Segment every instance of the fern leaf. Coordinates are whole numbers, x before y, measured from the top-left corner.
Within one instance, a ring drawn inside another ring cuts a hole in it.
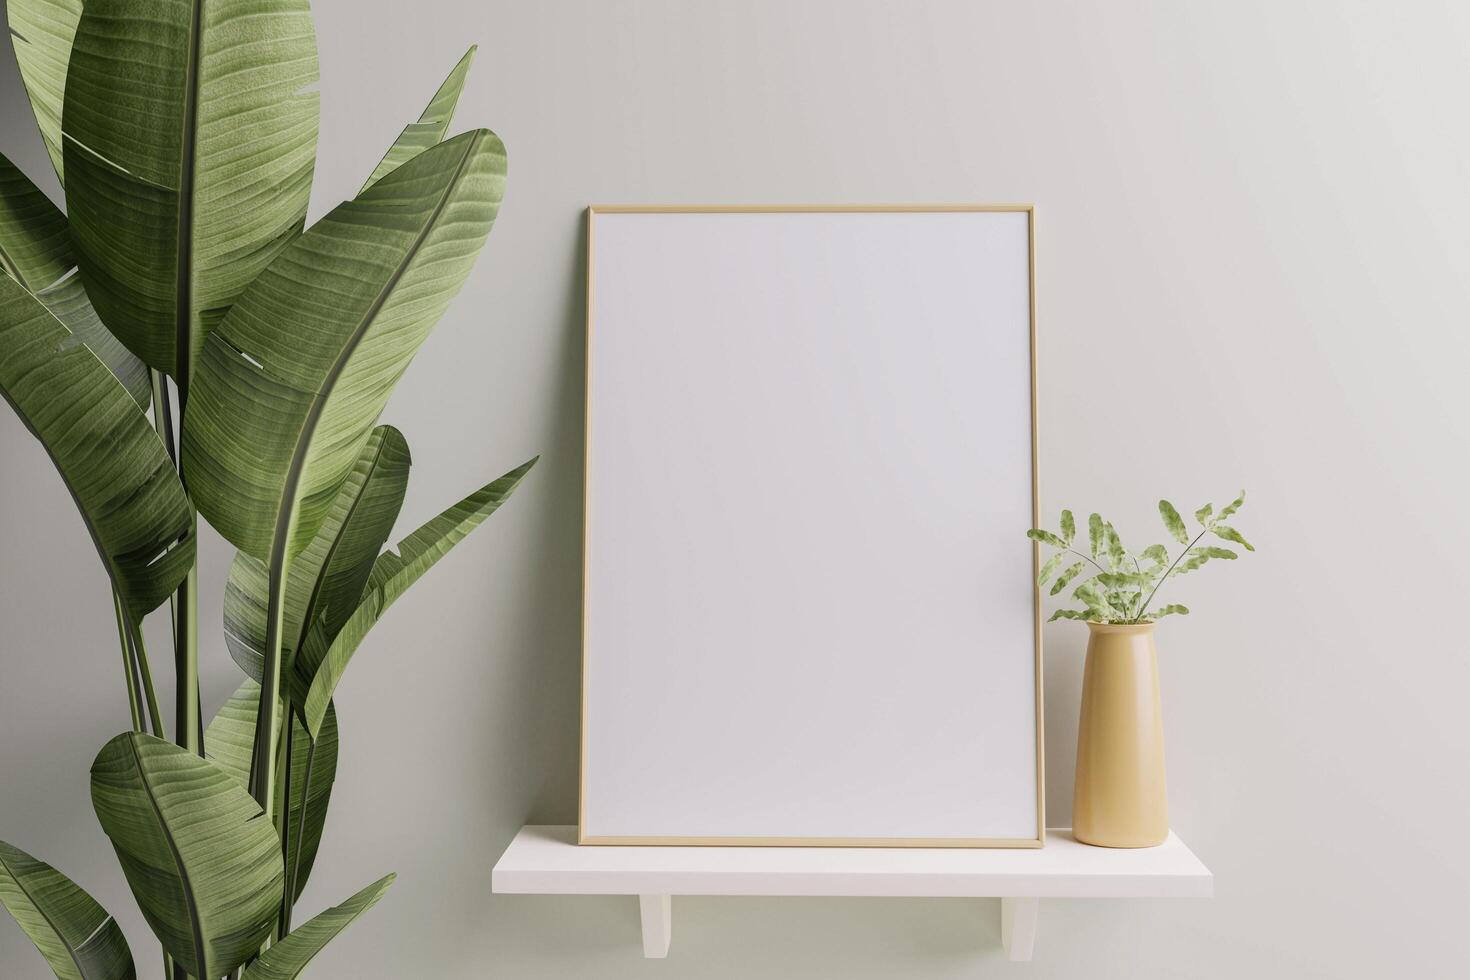
[[[1048,559],[1042,566],[1038,574],[1037,581],[1038,588],[1044,586],[1052,574],[1065,556],[1065,552],[1059,551]]]
[[[1057,595],[1074,579],[1083,571],[1085,566],[1083,562],[1079,561],[1065,569],[1053,584],[1049,594],[1053,596]]]
[[[1054,533],[1039,529],[1031,529],[1027,531],[1027,537],[1034,541],[1047,544],[1057,548],[1065,549],[1066,545],[1064,541]]]
[[[1211,527],[1211,533],[1223,539],[1240,545],[1248,551],[1256,550],[1239,532],[1232,527],[1224,524],[1217,523]]]
[[[1158,509],[1164,525],[1171,536],[1181,544],[1189,544],[1189,535],[1183,520],[1174,506],[1169,501],[1161,499],[1158,503]]]

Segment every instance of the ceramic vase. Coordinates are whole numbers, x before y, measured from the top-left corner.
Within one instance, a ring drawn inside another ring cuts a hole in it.
[[[1090,633],[1086,654],[1078,738],[1073,810],[1073,834],[1081,842],[1106,847],[1133,848],[1157,846],[1168,837],[1162,714],[1153,623],[1127,624],[1087,623]]]

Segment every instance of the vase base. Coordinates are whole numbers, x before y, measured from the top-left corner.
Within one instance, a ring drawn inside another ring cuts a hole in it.
[[[1109,837],[1105,835],[1088,835],[1076,832],[1074,828],[1073,836],[1077,841],[1091,846],[1121,849],[1137,849],[1157,847],[1165,843],[1168,838],[1167,830],[1162,837],[1153,838],[1127,837]]]

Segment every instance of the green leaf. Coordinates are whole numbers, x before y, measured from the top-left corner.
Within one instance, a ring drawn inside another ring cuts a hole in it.
[[[1060,620],[1087,620],[1089,615],[1088,611],[1083,611],[1059,609],[1054,612],[1046,622],[1054,622]]]
[[[359,192],[359,196],[379,180],[426,149],[436,145],[445,138],[478,46],[472,45],[439,88],[417,121],[405,127]]]
[[[1141,557],[1151,560],[1157,565],[1167,565],[1170,559],[1166,547],[1161,544],[1156,544],[1148,547],[1141,552]]]
[[[209,332],[255,277],[299,234],[304,222],[315,162],[318,116],[316,43],[308,0],[87,0],[76,33],[66,79],[63,114],[66,197],[84,285],[104,323],[145,363],[176,378],[183,401],[194,362]]]
[[[84,342],[120,381],[140,407],[147,407],[151,398],[151,384],[146,366],[132,355],[102,324],[76,274],[70,233],[66,218],[44,193],[4,156],[0,154],[0,267],[40,300],[77,338]]]
[[[1245,501],[1246,494],[1243,489],[1234,501],[1221,510],[1216,519],[1219,520],[1226,520],[1240,509]]]
[[[338,492],[328,515],[310,544],[290,562],[283,605],[283,662],[288,663],[305,638],[309,625],[326,615],[327,639],[332,638],[355,609],[375,561],[399,514],[412,461],[406,440],[397,429],[387,425],[376,427]],[[268,569],[264,562],[239,551],[232,564],[224,601],[226,643],[234,660],[252,679],[261,680],[265,653],[268,600]]]
[[[1183,520],[1175,508],[1169,501],[1161,499],[1158,503],[1158,510],[1165,526],[1172,537],[1181,544],[1188,544],[1190,539],[1189,535]]]
[[[299,720],[293,717],[291,795],[288,814],[290,843],[287,858],[287,876],[289,881],[291,862],[296,863],[295,886],[291,901],[299,899],[311,872],[319,847],[336,774],[339,746],[338,722],[334,706],[329,705],[319,735],[314,742]],[[208,725],[205,740],[209,758],[225,770],[242,790],[248,787],[260,690],[257,681],[246,680]]]
[[[1065,556],[1066,552],[1057,552],[1048,559],[1042,566],[1038,574],[1037,581],[1038,586],[1044,586],[1051,575],[1056,569]]]
[[[1173,575],[1178,576],[1188,574],[1201,568],[1209,560],[1207,556],[1195,555],[1192,551],[1189,556],[1174,567]]]
[[[46,149],[58,176],[64,180],[62,153],[62,107],[68,67],[74,37],[83,6],[82,0],[6,0],[7,15],[17,63]]]
[[[1119,594],[1110,594],[1110,603],[1123,619],[1132,619],[1135,610],[1142,600],[1142,593],[1137,590]]]
[[[1212,505],[1208,503],[1196,510],[1194,515],[1197,522],[1202,525],[1206,525],[1212,513],[1213,509]]]
[[[1056,548],[1062,549],[1066,549],[1066,543],[1054,533],[1039,529],[1031,529],[1027,531],[1027,537],[1032,540],[1037,542],[1046,544]]]
[[[0,155],[0,267],[33,294],[52,285],[75,266],[66,218],[40,189],[4,155]]]
[[[1084,603],[1091,618],[1101,621],[1106,621],[1112,618],[1113,612],[1111,605],[1105,595],[1093,581],[1090,580],[1081,584],[1074,591],[1073,595]]]
[[[1109,559],[1114,569],[1121,569],[1127,561],[1128,556],[1119,536],[1111,522],[1107,522],[1105,526],[1108,553]]]
[[[1060,527],[1066,546],[1070,547],[1075,538],[1076,528],[1074,516],[1070,510],[1063,509],[1061,513],[1060,520]]]
[[[1235,528],[1217,522],[1210,530],[1216,536],[1240,545],[1252,553],[1255,549]]]
[[[362,197],[339,206],[282,253],[239,300],[204,347],[183,422],[183,465],[192,498],[210,523],[239,549],[267,561],[272,550],[294,555],[315,536],[396,383],[466,276],[493,222],[504,187],[505,153],[499,138],[481,129],[430,148],[378,182]]]
[[[262,810],[223,768],[175,744],[142,733],[130,732],[117,736],[102,749],[91,768],[93,810],[113,844],[126,877],[146,920],[168,953],[195,978],[215,978],[227,974],[257,952],[273,930],[282,897],[283,869],[280,840]]]
[[[1089,540],[1091,556],[1096,559],[1103,549],[1105,540],[1105,525],[1099,514],[1094,513],[1089,516],[1088,526],[1089,530]]]
[[[1058,594],[1079,574],[1084,570],[1085,566],[1083,562],[1079,561],[1065,569],[1053,584],[1049,594],[1053,596]]]
[[[117,923],[90,895],[51,866],[6,843],[0,841],[0,900],[61,980],[133,980],[136,974],[129,947]]]
[[[94,309],[79,276],[72,274],[46,289],[36,293],[37,298],[82,342],[88,346],[99,360],[119,381],[141,410],[151,406],[151,378],[147,367],[107,330]]]
[[[376,904],[397,876],[390,874],[363,889],[341,904],[323,912],[294,930],[285,938],[271,947],[245,972],[243,980],[295,980],[319,952],[344,929]]]
[[[9,276],[0,276],[0,392],[46,449],[77,504],[115,588],[136,620],[162,603],[183,580],[195,560],[196,534],[188,498],[156,432],[114,375],[40,302]]]
[[[297,697],[308,731],[318,734],[328,705],[351,657],[376,622],[403,593],[466,536],[486,519],[506,500],[537,461],[538,456],[497,479],[436,516],[399,543],[399,552],[385,551],[374,565],[365,596],[339,633],[329,644],[322,629],[313,629],[297,657],[295,673],[299,684],[307,691],[305,698]]]
[[[1169,604],[1149,614],[1148,618],[1155,620],[1174,614],[1185,615],[1189,615],[1189,609],[1183,605],[1179,604]]]
[[[1132,586],[1145,585],[1152,581],[1152,575],[1145,573],[1107,572],[1095,575],[1094,580],[1105,587],[1111,589],[1126,588]]]
[[[1227,560],[1236,558],[1235,552],[1223,548],[1203,546],[1192,549],[1186,553],[1185,559],[1174,570],[1175,575],[1185,574],[1198,570],[1210,560],[1218,558]]]

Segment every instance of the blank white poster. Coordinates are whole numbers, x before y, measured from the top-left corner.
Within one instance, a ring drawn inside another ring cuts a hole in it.
[[[1023,534],[1034,522],[1032,213],[1019,208],[978,210],[660,211],[594,209],[590,222],[583,747],[581,835],[585,843],[1032,845],[1040,842],[1037,603],[1033,547]]]

